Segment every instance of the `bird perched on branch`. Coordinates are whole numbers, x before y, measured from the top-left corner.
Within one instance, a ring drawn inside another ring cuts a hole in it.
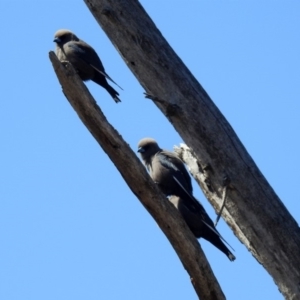
[[[230,251],[222,241],[226,242],[215,228],[212,221],[201,204],[192,194],[193,190],[192,189],[191,179],[181,159],[174,153],[161,149],[153,138],[143,138],[138,144],[138,150],[145,165],[149,172],[152,179],[175,206],[178,210],[192,232],[197,238],[204,238],[225,254],[231,261],[235,260],[235,256]]]
[[[55,33],[54,41],[56,44],[56,54],[58,58],[61,62],[68,61],[72,64],[77,71],[80,78],[84,81],[91,80],[95,82],[107,90],[107,91],[115,101],[117,103],[122,101],[118,98],[119,94],[116,90],[109,85],[106,79],[108,79],[118,86],[120,88],[110,77],[105,71],[101,61],[99,57],[93,48],[82,40],[79,39],[75,34],[68,30],[62,29]]]

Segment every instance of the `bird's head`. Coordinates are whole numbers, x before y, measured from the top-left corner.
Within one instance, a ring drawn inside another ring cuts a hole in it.
[[[68,42],[71,41],[77,41],[79,40],[77,36],[72,32],[69,30],[63,29],[59,29],[55,34],[54,38],[54,42],[59,46],[63,45]]]
[[[138,142],[138,152],[140,153],[141,157],[146,163],[150,162],[151,158],[158,152],[161,150],[157,143],[154,139],[150,138],[144,138]]]

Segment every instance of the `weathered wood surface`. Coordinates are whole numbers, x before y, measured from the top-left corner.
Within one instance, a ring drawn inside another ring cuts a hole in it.
[[[300,299],[300,231],[297,223],[285,207],[258,168],[240,141],[232,128],[204,90],[166,41],[155,25],[137,0],[84,0],[88,7],[100,25],[117,49],[128,66],[157,106],[166,116],[173,125],[188,146],[193,150],[202,178],[199,182],[207,198],[218,211],[221,202],[224,178],[230,179],[230,186],[228,190],[224,218],[236,235],[245,245],[257,260],[271,275],[286,299]]]
[[[96,102],[86,87],[77,75],[70,64],[64,62],[64,66],[59,62],[54,52],[50,52],[49,56],[62,88],[63,92],[81,120],[96,140],[112,161],[132,191],[152,216],[166,236],[169,240],[185,268],[190,275],[191,281],[199,298],[211,300],[223,300],[225,297],[215,277],[199,244],[177,211],[173,206],[162,194],[149,176],[136,154],[122,138],[118,132],[109,124]],[[122,109],[119,105],[116,109]]]

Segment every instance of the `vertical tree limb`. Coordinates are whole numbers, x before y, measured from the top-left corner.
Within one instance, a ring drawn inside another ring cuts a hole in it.
[[[230,178],[230,188],[227,194],[225,220],[237,236],[274,279],[280,290],[287,299],[300,299],[300,231],[298,225],[262,174],[240,141],[232,128],[204,90],[166,41],[137,0],[84,0],[86,4],[102,28],[106,33],[149,96],[157,106],[173,125],[188,146],[192,149],[203,178],[201,185],[207,198],[219,210],[222,197],[224,176]]]

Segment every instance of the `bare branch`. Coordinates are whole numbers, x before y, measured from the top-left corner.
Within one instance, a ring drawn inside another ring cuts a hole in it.
[[[193,285],[200,299],[223,300],[225,297],[210,267],[199,244],[177,211],[158,189],[149,176],[144,167],[134,153],[120,135],[108,122],[94,99],[69,63],[61,64],[54,53],[50,51],[49,56],[66,97],[82,121],[115,165],[132,191],[152,216],[169,240],[179,257],[183,265],[189,274]]]
[[[137,0],[84,0],[99,24],[106,33],[121,55],[128,66],[144,88],[147,95],[166,116],[195,155],[199,169],[202,174],[203,180],[200,184],[206,196],[218,212],[222,201],[223,178],[227,176],[231,180],[226,199],[225,220],[237,236],[271,275],[281,291],[287,299],[296,299],[300,294],[300,231],[298,225],[262,174],[240,141],[232,128],[204,90],[166,41]]]

